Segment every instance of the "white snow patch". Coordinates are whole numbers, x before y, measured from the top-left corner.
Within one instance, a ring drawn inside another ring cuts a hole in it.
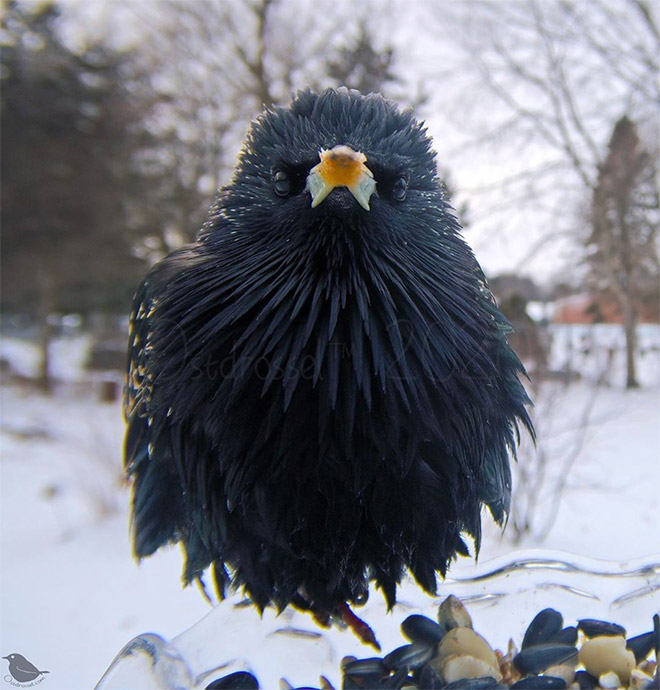
[[[151,630],[171,641],[211,610],[195,588],[182,589],[178,578],[182,563],[178,548],[165,549],[137,567],[130,555],[128,490],[121,482],[121,441],[123,426],[119,405],[96,402],[94,391],[82,394],[84,341],[58,342],[53,352],[59,374],[78,383],[48,398],[16,386],[4,386],[1,391],[1,601],[0,657],[16,651],[49,672],[43,688],[87,689],[95,684],[120,648],[134,636]],[[598,395],[587,442],[570,473],[553,528],[542,545],[525,541],[517,547],[487,519],[479,564],[461,558],[440,588],[440,597],[452,592],[463,596],[502,595],[468,603],[477,628],[496,646],[505,646],[511,634],[520,638],[532,614],[551,600],[567,619],[604,616],[627,624],[632,635],[646,631],[654,611],[660,608],[658,593],[614,606],[611,602],[645,583],[643,578],[607,578],[556,572],[524,573],[468,585],[451,579],[468,577],[523,555],[541,558],[572,558],[593,570],[600,564],[585,558],[603,559],[602,569],[632,569],[660,554],[660,392],[657,342],[660,329],[646,329],[641,340],[646,352],[640,371],[644,388],[623,392],[619,371]],[[372,655],[347,631],[333,630],[308,639],[274,631],[288,626],[318,633],[309,616],[287,610],[279,617],[267,610],[262,621],[252,608],[234,608],[238,595],[218,605],[208,620],[176,642],[199,666],[240,656],[258,673],[263,687],[273,687],[282,675],[293,683],[314,685],[322,672],[338,687],[340,658],[345,654]],[[424,611],[432,615],[436,599],[424,594],[409,581],[401,588],[398,607],[388,614],[378,591],[358,613],[372,625],[386,652],[403,643],[398,625],[411,612]],[[564,344],[552,355],[559,366],[570,352],[572,365],[582,370],[600,366],[587,351],[583,333],[557,332],[556,340]],[[28,376],[36,364],[35,350],[22,341],[0,340],[0,354]],[[572,384],[556,422],[571,425],[588,391],[587,382]],[[573,594],[564,587],[577,584],[579,589],[598,593],[597,601]],[[616,334],[605,328],[595,350],[609,347]]]

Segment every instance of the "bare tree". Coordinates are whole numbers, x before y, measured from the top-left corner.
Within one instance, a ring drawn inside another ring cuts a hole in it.
[[[76,53],[65,44],[60,33],[60,12],[58,6],[45,4],[32,8],[18,2],[4,3],[2,18],[3,47],[0,56],[0,109],[3,132],[0,144],[2,209],[2,234],[1,307],[8,312],[31,316],[39,331],[40,363],[37,381],[44,390],[50,390],[53,380],[50,364],[51,316],[55,311],[89,313],[95,310],[127,309],[134,283],[145,268],[130,252],[135,234],[128,231],[125,205],[135,183],[130,173],[132,142],[130,130],[135,114],[121,78],[127,57],[98,44]]]
[[[133,216],[152,219],[153,233],[139,250],[154,260],[194,236],[206,216],[211,199],[226,169],[232,126],[243,118],[231,83],[236,74],[236,63],[229,57],[226,45],[228,30],[222,5],[202,0],[192,3],[164,0],[159,3],[129,3],[129,8],[145,29],[138,48],[133,77],[134,87],[142,96],[144,108],[142,145],[137,157],[141,171],[153,180],[152,193],[132,209]]]
[[[657,137],[660,100],[659,62],[660,36],[657,6],[643,0],[595,0],[586,4],[569,0],[547,3],[536,0],[491,3],[487,0],[469,0],[435,14],[450,44],[463,56],[454,69],[461,75],[462,92],[454,98],[465,128],[472,126],[472,147],[493,152],[508,174],[473,191],[473,207],[482,209],[481,222],[491,233],[530,233],[530,218],[538,225],[529,250],[519,261],[523,267],[533,258],[544,256],[559,241],[573,248],[583,246],[585,233],[579,208],[596,193],[613,125],[626,113],[635,120],[648,139]]]
[[[595,188],[598,167],[611,126],[624,112],[630,111],[640,123],[655,119],[660,102],[658,21],[651,5],[643,0],[596,0],[587,4],[569,1],[545,3],[534,0],[494,3],[484,0],[471,0],[452,9],[445,7],[438,19],[445,29],[447,38],[460,48],[464,57],[458,66],[473,88],[480,87],[482,107],[487,107],[489,126],[481,134],[482,142],[497,138],[525,146],[517,151],[520,156],[540,143],[555,155],[539,166],[539,156],[527,161],[521,160],[520,173],[539,177],[560,167],[571,172],[588,188]]]
[[[535,402],[533,416],[537,437],[536,445],[523,438],[514,469],[514,484],[511,514],[509,524],[514,543],[518,544],[527,536],[540,543],[548,536],[556,519],[560,502],[568,483],[573,465],[577,462],[588,440],[594,423],[593,414],[599,391],[599,385],[588,384],[586,398],[580,402],[577,415],[568,422],[561,417],[571,390],[568,379],[553,381],[546,380],[534,386],[532,394]],[[557,450],[559,440],[561,451]]]
[[[585,243],[589,252],[587,259],[596,286],[613,294],[621,311],[626,339],[626,388],[638,387],[635,362],[637,314],[638,304],[643,297],[646,286],[650,284],[657,295],[659,274],[658,268],[657,243],[660,221],[660,204],[658,186],[657,159],[642,147],[634,122],[625,116],[616,123],[610,141],[606,158],[600,167],[596,187],[593,192],[591,210],[591,232]]]
[[[332,0],[320,0],[312,6],[300,0],[249,0],[241,4],[227,0],[160,0],[138,3],[127,1],[124,8],[143,29],[135,49],[139,56],[134,75],[134,89],[142,95],[144,104],[143,145],[137,157],[143,173],[153,176],[155,191],[133,210],[135,217],[151,217],[155,232],[139,251],[154,259],[191,237],[201,225],[216,189],[227,180],[248,123],[262,108],[288,101],[295,88],[337,85],[328,71],[327,64],[358,36],[369,8],[336,7]],[[384,50],[389,65],[393,57]]]
[[[514,477],[512,505],[508,528],[513,542],[519,544],[528,537],[536,543],[542,543],[550,533],[556,521],[562,499],[571,486],[571,480],[575,475],[573,468],[580,460],[595,432],[610,421],[599,409],[600,397],[615,369],[618,356],[615,348],[598,343],[598,326],[590,326],[582,337],[583,348],[576,349],[570,338],[562,344],[553,337],[559,334],[551,329],[544,333],[545,344],[556,366],[551,372],[546,369],[545,376],[532,377],[530,394],[535,404],[532,412],[537,439],[522,438],[513,472]],[[573,385],[578,377],[581,381],[580,386]]]
[[[328,76],[337,83],[366,93],[377,92],[384,93],[390,84],[397,81],[397,77],[393,72],[393,49],[389,47],[383,51],[379,51],[374,44],[372,35],[366,24],[362,22],[354,44],[345,46],[340,49],[336,58],[329,61],[327,67]]]

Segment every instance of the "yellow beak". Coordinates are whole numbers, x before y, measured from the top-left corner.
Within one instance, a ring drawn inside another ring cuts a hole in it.
[[[307,178],[306,189],[312,197],[312,208],[319,205],[335,187],[346,186],[358,202],[365,210],[369,210],[369,199],[376,189],[376,184],[372,173],[366,165],[366,156],[345,145],[338,145],[329,150],[321,149],[320,154],[321,162],[311,169]]]

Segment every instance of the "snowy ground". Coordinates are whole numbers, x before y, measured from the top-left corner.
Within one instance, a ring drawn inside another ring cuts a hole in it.
[[[182,590],[178,579],[182,560],[177,549],[165,551],[137,566],[130,556],[128,533],[128,492],[122,484],[120,465],[122,426],[119,405],[97,403],[98,389],[81,386],[80,362],[87,342],[81,339],[57,342],[54,354],[57,374],[67,381],[51,399],[10,383],[1,389],[1,590],[0,657],[17,651],[49,673],[42,687],[74,690],[92,687],[121,647],[135,635],[150,631],[171,640],[211,610],[195,588]],[[592,404],[581,451],[576,458],[556,509],[551,491],[540,496],[535,515],[541,524],[550,510],[557,516],[542,545],[529,535],[514,547],[509,534],[487,524],[479,565],[463,559],[441,587],[441,597],[451,592],[469,598],[475,624],[495,646],[505,646],[510,634],[521,636],[526,620],[552,596],[567,618],[601,615],[621,621],[634,634],[645,631],[660,602],[658,592],[634,598],[627,594],[658,582],[660,574],[621,578],[530,570],[469,584],[455,581],[523,556],[570,559],[589,570],[634,571],[643,563],[660,562],[660,328],[646,326],[642,335],[641,390],[623,392],[619,361],[610,362],[609,386],[599,388],[595,397],[589,382],[576,382],[556,395],[555,404],[542,410],[552,418],[540,421],[548,431],[543,442],[550,458],[549,484],[560,470],[587,404]],[[298,684],[317,684],[319,671],[337,682],[339,661],[344,654],[369,655],[348,633],[336,630],[318,637],[292,632],[290,627],[317,632],[307,616],[286,612],[278,618],[267,612],[262,622],[250,608],[235,608],[238,598],[222,603],[196,631],[179,641],[191,659],[201,648],[200,668],[239,656],[249,662],[266,688],[272,688],[281,675]],[[372,624],[386,651],[403,643],[397,626],[411,611],[432,611],[433,600],[408,583],[400,594],[401,604],[387,615],[377,591],[361,614]],[[608,354],[602,343],[617,336],[616,329],[603,328],[589,347],[593,332],[576,329],[558,331],[554,366],[560,367],[569,356],[572,367],[599,373]],[[0,340],[0,352],[21,374],[32,372],[37,358],[28,344],[8,339]],[[575,593],[566,587],[598,594],[598,601]]]

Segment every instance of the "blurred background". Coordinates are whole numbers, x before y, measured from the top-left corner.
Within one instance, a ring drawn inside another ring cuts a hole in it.
[[[3,1],[0,37],[1,154],[1,337],[2,616],[0,653],[18,652],[53,670],[50,687],[90,687],[125,640],[149,628],[171,637],[205,613],[207,606],[195,590],[179,591],[179,552],[164,552],[136,569],[128,541],[128,493],[121,471],[121,400],[127,321],[132,293],[148,266],[197,234],[218,187],[228,182],[248,123],[264,106],[286,103],[297,88],[345,85],[366,92],[377,91],[414,110],[433,136],[441,178],[502,308],[516,329],[512,339],[528,368],[539,438],[536,449],[523,444],[515,470],[514,503],[506,532],[487,527],[481,561],[518,549],[544,547],[617,562],[660,552],[660,349],[659,254],[660,11],[651,0],[440,0],[351,2],[342,0],[65,0],[48,3]]]

